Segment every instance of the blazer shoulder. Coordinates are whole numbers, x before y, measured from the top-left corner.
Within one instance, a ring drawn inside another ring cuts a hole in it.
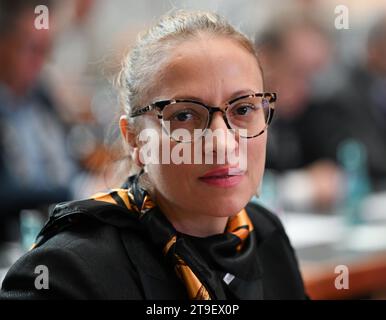
[[[105,193],[99,193],[89,198],[81,200],[59,203],[53,208],[47,221],[37,237],[34,247],[40,246],[53,236],[75,225],[81,225],[86,224],[95,226],[99,224],[113,226],[119,228],[128,228],[137,229],[142,227],[138,221],[137,214],[131,207],[126,189],[116,189]]]
[[[12,266],[4,280],[0,297],[12,299],[23,299],[72,298],[77,299],[92,298],[137,299],[141,298],[141,292],[138,288],[135,269],[122,240],[122,232],[128,234],[133,241],[140,237],[140,226],[133,210],[128,206],[129,202],[124,197],[126,190],[120,190],[103,194],[99,194],[92,198],[58,204],[52,211],[47,222],[39,234],[33,248],[23,256]],[[46,267],[49,274],[49,290],[37,290],[35,284],[37,277],[36,268],[40,266]],[[121,285],[123,280],[128,285],[124,287]]]
[[[90,218],[81,218],[85,220],[70,223],[56,233],[51,234],[23,256],[14,264],[8,272],[3,282],[1,296],[10,299],[60,299],[64,298],[77,299],[141,299],[141,292],[138,285],[136,270],[123,243],[120,230],[115,226]],[[47,270],[49,288],[40,290],[36,289],[36,281],[39,275],[39,271]],[[121,283],[127,284],[124,288]]]

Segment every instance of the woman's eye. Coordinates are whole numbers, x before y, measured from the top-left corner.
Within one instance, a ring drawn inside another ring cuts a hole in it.
[[[239,105],[234,108],[233,109],[233,114],[236,116],[242,116],[247,115],[251,112],[255,110],[256,110],[256,106],[252,104],[241,104],[243,105]]]
[[[178,121],[185,122],[190,120],[194,120],[196,118],[195,114],[190,111],[179,111],[181,112],[177,112],[172,116],[172,120],[176,120]]]

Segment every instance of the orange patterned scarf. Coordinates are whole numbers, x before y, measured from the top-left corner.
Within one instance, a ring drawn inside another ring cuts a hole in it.
[[[195,250],[190,248],[183,236],[175,230],[171,224],[161,212],[145,190],[141,189],[137,183],[135,176],[130,178],[126,189],[115,189],[108,193],[101,193],[94,195],[93,200],[108,202],[124,206],[132,212],[137,213],[140,220],[145,224],[154,243],[162,248],[164,256],[169,258],[174,266],[175,272],[185,285],[189,299],[200,300],[209,300],[215,298],[225,298],[225,293],[218,293],[220,286],[214,280],[215,276],[208,277],[206,274],[212,274],[209,272],[202,272],[201,270],[207,270],[211,269],[207,265]],[[239,213],[234,216],[229,218],[224,235],[226,235],[226,241],[231,242],[231,248],[235,256],[242,254],[244,244],[250,236],[253,226],[249,217],[245,209],[242,209]]]

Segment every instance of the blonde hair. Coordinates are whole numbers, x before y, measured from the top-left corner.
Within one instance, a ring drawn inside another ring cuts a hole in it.
[[[170,55],[171,50],[183,42],[198,38],[202,35],[211,35],[217,37],[223,37],[234,40],[243,47],[255,57],[260,68],[260,65],[253,42],[243,34],[228,23],[224,18],[217,14],[208,12],[198,11],[177,11],[162,17],[154,26],[139,36],[134,46],[123,60],[121,68],[116,81],[120,95],[121,112],[123,112],[127,115],[132,111],[148,103],[149,94],[155,86],[157,82],[157,75],[160,71]],[[135,131],[136,127],[134,118],[128,118],[129,126]],[[132,163],[130,163],[130,168],[132,168]]]

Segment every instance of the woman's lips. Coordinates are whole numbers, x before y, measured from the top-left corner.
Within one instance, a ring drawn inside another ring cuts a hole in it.
[[[209,171],[198,179],[207,184],[220,187],[231,187],[235,186],[240,183],[244,176],[245,172],[237,168],[228,167],[216,169]]]

